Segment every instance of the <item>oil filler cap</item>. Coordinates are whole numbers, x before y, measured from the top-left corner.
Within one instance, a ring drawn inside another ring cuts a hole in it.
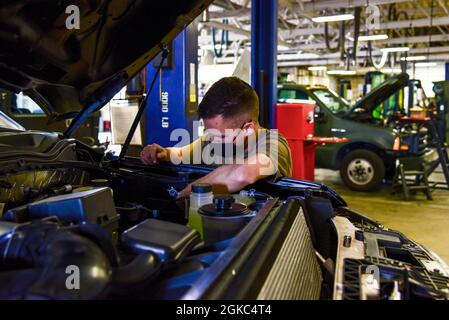
[[[195,193],[207,193],[212,192],[212,187],[210,184],[204,183],[197,183],[192,185],[192,192]]]
[[[229,195],[218,196],[214,197],[214,204],[208,204],[203,206],[199,209],[199,213],[208,216],[236,216],[249,214],[251,212],[246,205],[240,203],[236,203],[234,198]]]

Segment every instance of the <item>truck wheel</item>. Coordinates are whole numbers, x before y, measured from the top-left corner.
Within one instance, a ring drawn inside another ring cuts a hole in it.
[[[346,186],[355,191],[371,191],[377,188],[380,184],[385,174],[385,168],[382,159],[374,152],[367,150],[360,149],[351,152],[344,157],[341,165],[340,172],[341,177]]]

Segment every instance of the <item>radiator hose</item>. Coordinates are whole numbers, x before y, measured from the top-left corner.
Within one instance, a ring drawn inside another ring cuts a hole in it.
[[[0,299],[47,299],[80,300],[100,299],[112,296],[120,296],[138,292],[146,287],[159,275],[162,265],[157,256],[151,253],[143,253],[134,257],[125,264],[119,264],[119,258],[113,245],[107,233],[100,226],[93,224],[82,224],[69,227],[62,227],[57,223],[50,220],[40,220],[25,224],[20,224],[0,221]]]
[[[48,221],[38,221],[22,225],[0,222],[0,253],[2,258],[0,262],[0,299],[97,299],[105,296],[112,273],[111,265],[108,258],[96,244],[87,238],[65,230],[56,223]]]

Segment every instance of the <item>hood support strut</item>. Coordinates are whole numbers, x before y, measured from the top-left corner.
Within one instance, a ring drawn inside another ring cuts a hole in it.
[[[92,113],[98,110],[103,106],[110,100],[109,96],[109,92],[119,92],[123,85],[123,79],[127,77],[127,75],[122,73],[110,81],[107,87],[108,92],[103,92],[98,99],[96,99],[78,113],[71,122],[69,128],[64,132],[63,136],[67,138],[71,137],[72,135]]]
[[[138,111],[132,124],[129,132],[124,143],[118,159],[119,161],[124,158],[128,150],[130,143],[140,121],[144,111],[147,104],[147,100],[154,86],[156,80],[165,60],[167,57],[169,52],[166,47],[162,47],[162,58],[157,69],[150,86],[147,91],[145,96],[142,100],[139,107]]]

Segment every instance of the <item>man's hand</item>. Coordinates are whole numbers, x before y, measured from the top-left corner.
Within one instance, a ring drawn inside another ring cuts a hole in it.
[[[264,154],[259,154],[247,160],[249,164],[233,164],[223,165],[217,168],[205,176],[195,181],[194,183],[206,183],[211,184],[213,188],[219,186],[224,187],[231,193],[239,191],[249,185],[253,184],[259,180],[275,174],[277,169],[274,164],[274,163],[269,157]],[[191,191],[191,184],[190,184],[178,193],[178,199],[189,196]]]
[[[190,193],[191,193],[192,185],[193,184],[190,184],[182,190],[178,192],[177,199],[181,199],[189,197]]]
[[[169,160],[169,151],[165,148],[157,144],[152,144],[147,146],[142,150],[142,151],[140,155],[141,160],[144,164],[148,165],[152,165],[157,164],[161,161],[165,161]]]

